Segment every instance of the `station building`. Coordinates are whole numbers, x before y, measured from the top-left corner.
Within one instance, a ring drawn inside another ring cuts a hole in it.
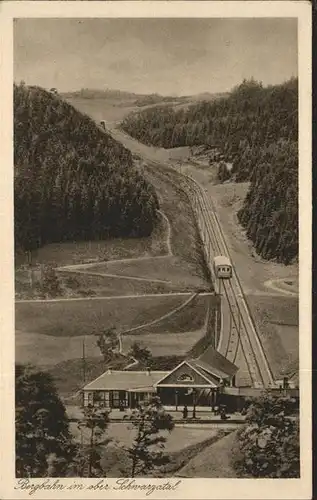
[[[83,388],[83,396],[84,406],[93,405],[111,409],[115,408],[122,409],[133,408],[151,396],[155,395],[159,396],[163,405],[177,409],[185,405],[212,408],[219,404],[219,397],[223,387],[235,387],[235,376],[238,369],[235,365],[219,353],[213,346],[209,346],[205,352],[198,358],[185,360],[170,371],[148,371],[108,370]]]

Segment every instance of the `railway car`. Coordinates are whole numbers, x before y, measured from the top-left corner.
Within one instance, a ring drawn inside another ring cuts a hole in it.
[[[221,255],[220,256],[216,256],[214,259],[214,269],[216,278],[225,279],[230,279],[232,276],[232,266],[230,261],[228,257]]]

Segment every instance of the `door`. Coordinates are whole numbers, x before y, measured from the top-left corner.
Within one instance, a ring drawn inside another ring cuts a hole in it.
[[[114,408],[126,408],[127,406],[127,398],[126,391],[112,391],[112,396],[111,407]]]

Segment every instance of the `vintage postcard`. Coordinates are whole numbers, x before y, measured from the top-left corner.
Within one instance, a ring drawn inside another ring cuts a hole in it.
[[[0,496],[4,499],[150,498],[223,499],[310,499],[311,490],[311,8],[308,2],[172,2],[5,2],[1,3],[1,209],[1,438]]]

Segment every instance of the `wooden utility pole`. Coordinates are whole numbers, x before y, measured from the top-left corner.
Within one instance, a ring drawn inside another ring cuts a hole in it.
[[[86,378],[86,367],[85,350],[85,337],[84,337],[82,349],[82,355],[83,371],[83,381],[85,384]]]

